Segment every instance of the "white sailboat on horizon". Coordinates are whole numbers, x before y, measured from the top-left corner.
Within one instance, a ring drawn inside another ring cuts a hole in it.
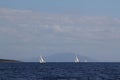
[[[80,62],[78,57],[76,55],[75,59],[76,60],[73,62],[78,63]]]
[[[46,63],[42,56],[40,56],[40,63]]]

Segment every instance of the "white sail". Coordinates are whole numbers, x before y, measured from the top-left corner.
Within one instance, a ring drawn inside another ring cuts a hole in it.
[[[77,56],[75,58],[75,63],[76,63],[80,62]]]
[[[40,63],[45,63],[45,61],[41,55],[40,58]]]

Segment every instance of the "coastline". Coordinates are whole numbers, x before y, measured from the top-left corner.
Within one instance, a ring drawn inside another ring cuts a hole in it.
[[[0,59],[0,62],[22,62],[20,61],[16,60],[4,59]]]

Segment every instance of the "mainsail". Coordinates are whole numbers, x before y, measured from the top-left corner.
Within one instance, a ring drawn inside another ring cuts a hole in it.
[[[80,62],[77,56],[75,58],[75,63],[76,63]]]
[[[40,63],[45,63],[45,61],[41,55],[40,58]]]

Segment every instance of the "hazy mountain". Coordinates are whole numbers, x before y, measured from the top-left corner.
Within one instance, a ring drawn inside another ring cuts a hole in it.
[[[59,54],[54,54],[50,56],[46,57],[46,61],[49,62],[74,62],[75,58],[76,54],[77,55],[80,61],[80,62],[84,62],[86,60],[89,62],[96,62],[96,60],[90,58],[79,54],[69,53],[63,53]]]
[[[43,56],[43,58],[44,58],[46,62],[74,62],[75,56],[76,55],[77,55],[80,61],[83,62],[86,60],[89,62],[96,62],[97,60],[84,56],[79,54],[69,53],[61,53],[57,54],[53,54],[49,56]],[[26,60],[26,61],[37,62],[39,61],[39,56],[32,58]]]

